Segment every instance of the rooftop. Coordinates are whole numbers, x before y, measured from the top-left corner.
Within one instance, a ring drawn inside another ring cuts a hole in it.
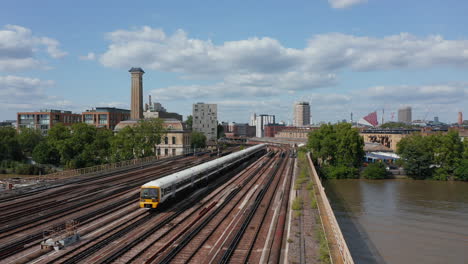
[[[133,67],[128,71],[131,72],[138,72],[145,73],[142,68],[138,67]]]

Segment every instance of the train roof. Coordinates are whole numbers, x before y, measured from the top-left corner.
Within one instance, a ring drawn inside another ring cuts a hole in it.
[[[189,177],[194,174],[198,173],[202,173],[206,171],[229,162],[233,161],[242,156],[256,150],[263,148],[267,144],[259,144],[237,152],[216,159],[175,173],[169,175],[152,181],[148,182],[141,186],[141,188],[158,186],[159,187],[163,187],[175,181]]]

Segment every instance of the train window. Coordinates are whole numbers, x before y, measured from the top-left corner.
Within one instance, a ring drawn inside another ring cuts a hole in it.
[[[158,199],[158,189],[154,188],[145,188],[141,189],[141,199]]]

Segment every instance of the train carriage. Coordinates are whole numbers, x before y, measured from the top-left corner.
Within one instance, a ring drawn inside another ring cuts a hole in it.
[[[233,164],[240,160],[250,156],[265,148],[266,144],[260,144],[248,148],[225,156],[190,168],[155,180],[147,183],[141,186],[140,197],[140,208],[157,208],[158,204],[165,202],[169,198],[174,197],[177,193],[194,186],[199,182],[203,180],[208,179],[211,175],[216,173],[224,168]]]

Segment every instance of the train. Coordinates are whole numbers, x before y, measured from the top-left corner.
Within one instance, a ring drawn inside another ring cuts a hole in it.
[[[169,175],[149,182],[141,186],[140,193],[140,208],[148,208],[155,209],[159,204],[163,203],[170,198],[175,197],[176,194],[193,187],[201,181],[206,180],[211,176],[223,169],[229,167],[240,160],[244,159],[253,155],[266,148],[266,144],[260,144],[245,149],[216,159]]]

